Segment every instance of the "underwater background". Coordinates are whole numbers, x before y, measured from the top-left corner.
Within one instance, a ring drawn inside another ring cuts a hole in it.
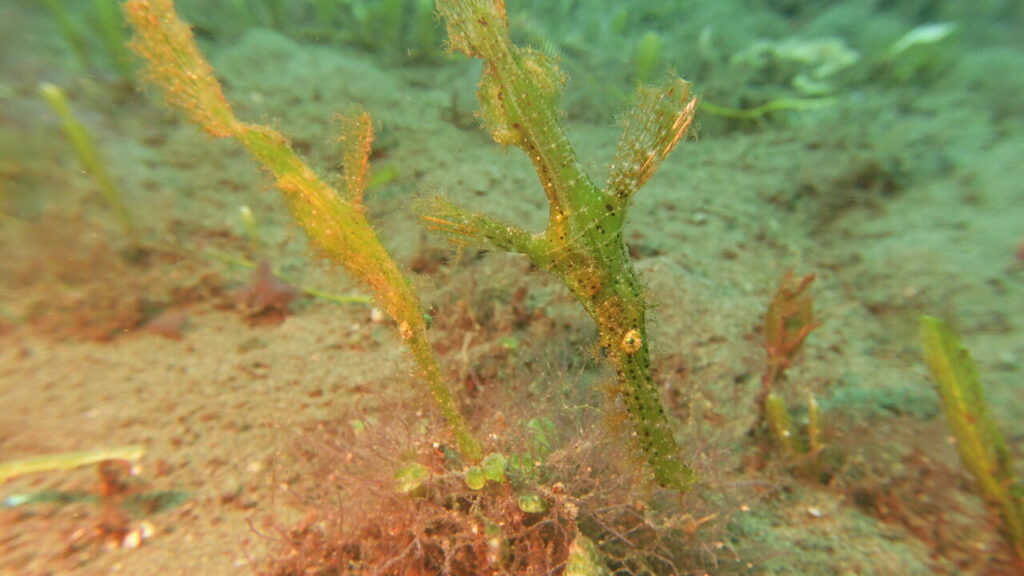
[[[476,116],[480,62],[446,53],[444,28],[428,0],[177,0],[240,118],[276,127],[325,181],[341,181],[338,114],[361,104],[375,121],[367,215],[390,253],[411,273],[432,322],[430,337],[470,423],[494,447],[538,461],[537,470],[515,483],[470,490],[444,462],[445,429],[433,412],[395,329],[356,283],[312,251],[267,177],[233,141],[215,140],[166,107],[123,44],[131,37],[115,1],[4,0],[0,16],[0,462],[92,450],[33,472],[0,477],[0,574],[132,574],[561,573],[577,533],[597,544],[593,556],[613,574],[1024,575],[996,507],[986,505],[960,455],[921,351],[920,316],[943,318],[972,352],[992,420],[1005,438],[1011,472],[1024,477],[1024,5],[1010,0],[696,1],[506,0],[513,40],[553,56],[567,77],[563,121],[579,159],[603,183],[636,85],[679,74],[699,98],[695,129],[636,197],[624,234],[647,291],[654,375],[683,451],[702,481],[682,499],[652,484],[634,450],[590,321],[563,287],[519,256],[454,245],[421,225],[420,200],[437,192],[540,232],[548,216],[545,196],[526,156],[493,143]],[[815,324],[778,387],[802,447],[790,454],[759,429],[758,396],[766,364],[765,317],[781,283],[808,276]],[[441,479],[408,483],[409,462],[424,462]],[[451,554],[463,547],[493,561],[485,567]],[[505,520],[522,529],[502,538]],[[395,558],[421,562],[399,571]]]

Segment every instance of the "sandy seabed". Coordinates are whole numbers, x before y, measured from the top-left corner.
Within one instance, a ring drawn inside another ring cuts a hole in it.
[[[865,89],[829,108],[741,127],[710,118],[697,140],[684,142],[636,199],[625,236],[649,290],[655,373],[688,456],[705,477],[695,496],[706,519],[693,539],[695,565],[678,567],[680,574],[1015,574],[1008,552],[956,454],[921,358],[916,326],[922,313],[948,318],[974,353],[996,418],[1018,458],[1024,431],[1022,311],[1024,307],[1024,111],[996,119],[968,87],[947,82],[910,96],[892,89]],[[393,421],[396,407],[430,423],[428,436],[444,441],[393,327],[364,305],[312,297],[309,291],[361,296],[360,289],[310,252],[270,185],[233,143],[212,141],[146,96],[76,71],[50,21],[21,1],[0,6],[0,249],[0,460],[129,444],[145,447],[127,491],[181,494],[181,500],[131,517],[126,528],[147,530],[139,547],[113,546],[101,529],[104,507],[93,503],[40,503],[0,509],[0,575],[162,574],[219,575],[267,571],[267,558],[288,556],[280,531],[308,513],[304,493],[322,485],[323,463],[305,464],[299,448],[329,422]],[[378,122],[374,171],[390,175],[368,200],[371,219],[398,260],[412,271],[435,325],[431,336],[475,426],[485,433],[500,414],[524,418],[566,410],[574,386],[599,386],[609,378],[595,358],[591,323],[560,287],[514,256],[455,249],[417,224],[413,198],[442,190],[454,199],[538,229],[547,215],[543,196],[526,160],[456,120],[453,97],[468,106],[477,71],[466,65],[390,66],[361,53],[299,44],[267,30],[252,30],[233,44],[209,44],[210,56],[241,116],[279,126],[319,170],[331,171],[337,151],[330,117],[346,101],[363,102]],[[785,395],[798,413],[810,393],[823,408],[828,473],[809,476],[773,459],[766,465],[750,435],[764,354],[759,328],[770,297],[786,271],[817,276],[811,290],[820,323],[786,381]],[[144,250],[131,251],[35,88],[41,80],[61,84],[96,139],[138,220]],[[262,257],[293,285],[307,290],[283,315],[248,309],[235,297]],[[3,497],[47,491],[96,493],[97,473],[91,468],[23,476],[2,484]],[[580,156],[599,181],[618,137],[618,128],[570,119],[567,128]],[[247,205],[257,217],[259,241],[247,234],[237,212]],[[259,74],[255,62],[276,61],[287,73]]]

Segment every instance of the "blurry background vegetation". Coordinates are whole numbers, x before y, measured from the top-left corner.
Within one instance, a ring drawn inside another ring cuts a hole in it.
[[[510,0],[508,5],[517,41],[557,56],[571,79],[565,105],[572,118],[605,122],[630,100],[636,81],[648,81],[670,68],[694,83],[705,101],[729,108],[752,108],[777,99],[817,97],[846,92],[872,84],[892,85],[910,80],[924,82],[941,81],[956,73],[956,48],[985,43],[1021,43],[1019,31],[1024,22],[1024,4],[1009,0],[984,0],[968,3],[946,0],[850,0],[842,2],[816,2],[805,0],[740,0],[663,2],[658,0]],[[376,54],[393,64],[445,64],[442,29],[433,15],[433,0],[234,0],[212,3],[201,0],[178,0],[181,9],[203,35],[219,40],[236,36],[255,26],[269,27],[298,41],[359,48]],[[836,55],[819,51],[820,62],[781,57],[771,48],[786,40],[815,44],[827,40],[854,57],[852,63],[825,70],[817,80],[817,94],[793,84],[802,73],[813,74]],[[953,22],[950,37],[915,46],[915,50],[895,57],[891,50],[905,35],[923,24]],[[1002,22],[1002,28],[993,35],[993,22]],[[998,67],[999,56],[994,56],[987,62]]]
[[[956,0],[849,0],[841,2],[815,2],[807,0],[632,1],[590,0],[508,0],[515,40],[556,56],[571,79],[564,104],[571,119],[606,123],[630,101],[636,82],[649,82],[671,69],[693,83],[707,106],[704,120],[714,129],[762,119],[760,115],[740,120],[711,118],[713,107],[750,110],[772,102],[828,98],[874,88],[900,88],[908,82],[917,87],[940,83],[979,87],[994,111],[1018,115],[1017,95],[1024,89],[1024,79],[1014,72],[1024,40],[1018,32],[1024,24],[1024,3],[1011,0],[983,0],[967,3]],[[269,28],[298,42],[361,50],[381,58],[381,66],[454,66],[444,51],[444,31],[434,15],[434,0],[178,0],[179,11],[194,25],[200,41],[233,42],[255,28]],[[48,6],[64,6],[71,24],[60,27],[84,63],[128,77],[122,59],[112,48],[109,9],[117,0],[82,2],[46,0]],[[908,38],[915,30],[931,26],[930,33]]]

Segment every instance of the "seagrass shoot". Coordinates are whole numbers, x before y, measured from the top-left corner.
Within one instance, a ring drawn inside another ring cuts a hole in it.
[[[985,501],[1001,518],[1004,537],[1019,560],[1024,562],[1024,482],[1015,474],[1011,451],[999,430],[989,409],[975,363],[969,351],[945,322],[935,317],[923,316],[920,320],[920,334],[925,360],[933,379],[963,464],[974,478],[979,492]]]
[[[65,41],[75,54],[84,70],[92,72],[105,67],[116,73],[120,81],[127,85],[132,85],[135,75],[130,54],[126,47],[127,41],[126,26],[120,10],[118,0],[90,0],[87,7],[85,0],[42,0],[49,12]],[[96,42],[102,46],[102,50],[93,49]],[[102,56],[97,56],[96,51],[102,52]]]
[[[87,128],[75,115],[64,91],[56,85],[45,83],[39,86],[39,93],[60,119],[62,128],[73,147],[83,168],[91,177],[106,203],[118,221],[132,251],[139,250],[139,237],[134,218],[121,191],[96,146]]]
[[[809,335],[821,325],[815,318],[812,294],[809,290],[815,279],[815,275],[807,275],[797,280],[788,270],[783,276],[771,299],[763,321],[763,341],[766,354],[766,366],[761,378],[761,389],[756,398],[758,410],[758,421],[755,427],[755,434],[768,433],[774,445],[784,454],[791,456],[806,452],[797,440],[797,434],[783,396],[776,390],[785,379],[786,370],[793,365]],[[822,448],[820,436],[820,415],[814,395],[808,395],[808,418],[806,454],[816,455]]]
[[[640,86],[633,105],[624,116],[625,127],[603,186],[596,184],[583,168],[562,127],[559,100],[567,79],[549,55],[513,44],[504,0],[438,0],[437,7],[447,25],[450,50],[483,60],[483,75],[477,92],[483,124],[497,144],[519,147],[531,160],[549,204],[547,228],[537,234],[498,218],[468,210],[439,195],[426,203],[422,217],[430,228],[444,233],[457,242],[487,246],[525,255],[534,265],[558,278],[596,323],[601,352],[617,376],[617,392],[630,418],[633,436],[658,485],[683,492],[697,482],[697,475],[683,460],[651,372],[646,317],[648,309],[643,284],[630,259],[622,234],[626,215],[636,192],[642,187],[691,128],[697,104],[686,81],[672,75],[657,86]]]
[[[339,192],[327,185],[292,149],[285,137],[269,127],[245,123],[236,118],[211,67],[199,51],[189,27],[178,17],[172,0],[130,0],[124,4],[125,14],[135,33],[130,46],[143,61],[146,78],[161,89],[168,104],[183,111],[187,117],[214,137],[237,139],[275,180],[293,217],[307,234],[311,243],[323,256],[342,267],[374,295],[378,306],[394,319],[404,343],[411,352],[434,403],[446,421],[464,459],[473,463],[482,457],[480,445],[471,433],[445,380],[427,336],[427,322],[417,295],[405,275],[383,246],[365,215],[363,197],[369,177],[369,158],[372,141],[372,122],[369,114],[361,110],[353,110],[344,115],[341,129],[345,163],[343,179],[344,189]]]

